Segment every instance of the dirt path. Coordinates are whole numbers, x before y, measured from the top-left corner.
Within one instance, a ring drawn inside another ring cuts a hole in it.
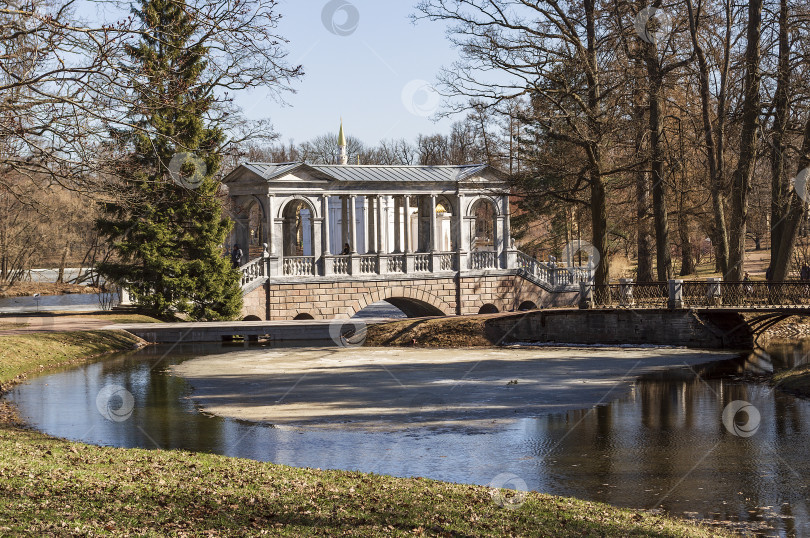
[[[98,318],[90,316],[22,316],[0,316],[0,336],[6,336],[48,332],[82,331],[99,330],[110,325],[115,322],[108,319]]]

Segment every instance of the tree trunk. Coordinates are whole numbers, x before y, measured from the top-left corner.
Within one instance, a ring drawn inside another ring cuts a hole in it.
[[[637,228],[637,273],[636,277],[638,282],[653,282],[653,267],[652,258],[654,246],[654,242],[651,230],[650,213],[650,193],[649,176],[645,167],[641,166],[636,173],[636,206]],[[635,151],[636,155],[642,155],[644,151],[644,135],[646,131],[644,124],[644,106],[636,106],[635,113],[635,119],[637,127],[636,132]]]
[[[694,274],[696,270],[694,252],[689,231],[689,225],[683,196],[681,196],[678,213],[678,230],[681,247],[681,268],[679,272],[679,276],[685,276]]]
[[[790,202],[781,236],[781,241],[777,259],[772,258],[773,274],[771,278],[775,281],[782,281],[786,279],[801,223],[807,204],[796,192],[792,191],[790,195]],[[804,137],[799,163],[799,174],[796,181],[807,183],[810,179],[810,115],[805,122]]]
[[[669,239],[668,212],[666,194],[666,186],[664,180],[664,158],[662,104],[664,100],[663,91],[663,73],[655,44],[648,43],[643,47],[649,82],[649,119],[652,181],[653,215],[656,243],[657,276],[659,281],[665,281],[672,278],[672,266]]]
[[[712,124],[710,108],[711,92],[709,81],[709,67],[703,50],[697,37],[697,25],[691,0],[686,1],[689,17],[691,39],[697,60],[699,88],[701,98],[703,131],[706,146],[713,214],[713,245],[716,255],[716,268],[723,275],[727,274],[729,249],[725,215],[722,170],[722,164],[717,160],[722,158],[715,143],[714,129]]]
[[[608,237],[606,202],[606,193],[604,181],[599,170],[592,170],[590,180],[591,190],[592,239],[594,247],[599,255],[599,261],[595,268],[595,285],[605,285],[609,283]]]
[[[64,283],[64,275],[67,253],[68,255],[69,246],[65,244],[59,266],[58,271],[57,283]]]
[[[761,76],[760,72],[761,52],[760,48],[761,32],[762,0],[750,0],[748,7],[747,45],[745,55],[745,82],[741,132],[740,155],[738,163],[732,177],[729,269],[728,276],[729,280],[742,280],[744,272],[744,262],[749,189],[756,162],[757,131],[759,126]]]
[[[592,242],[599,256],[599,261],[595,268],[595,276],[594,281],[596,285],[607,285],[609,281],[609,256],[607,230],[606,190],[602,170],[602,163],[599,142],[595,142],[588,147],[590,165],[589,178],[591,194]],[[596,9],[595,0],[584,0],[586,23],[587,51],[588,117],[589,129],[593,140],[601,141],[601,127],[599,123],[601,94],[597,65]]]
[[[779,18],[779,55],[777,71],[777,84],[774,100],[774,120],[772,138],[771,163],[771,267],[777,260],[781,262],[785,260],[779,253],[782,243],[782,238],[785,227],[785,219],[789,210],[791,186],[786,174],[785,164],[785,137],[790,114],[789,92],[790,78],[790,49],[787,0],[781,0]]]

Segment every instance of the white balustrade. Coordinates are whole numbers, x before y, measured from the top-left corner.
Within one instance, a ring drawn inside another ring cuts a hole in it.
[[[333,268],[332,273],[336,275],[348,275],[350,267],[349,259],[349,255],[342,255],[340,256],[336,256],[332,259],[333,261]]]
[[[362,274],[373,274],[377,272],[377,259],[376,255],[364,255],[360,257],[359,262],[360,272]]]
[[[495,251],[475,251],[470,253],[470,269],[476,270],[485,269],[492,269],[496,268],[497,254]]]
[[[424,253],[418,253],[412,255],[414,262],[414,272],[430,272],[430,254]]]
[[[253,282],[266,276],[266,267],[265,258],[257,258],[240,267],[239,269],[242,275],[241,280],[241,284],[243,287]]]
[[[315,276],[315,256],[294,256],[292,257],[285,257],[283,260],[283,271],[285,276]]]
[[[454,268],[454,255],[451,253],[442,253],[439,257],[439,270],[444,271],[452,271]]]
[[[398,255],[392,255],[387,258],[387,271],[390,273],[403,273],[405,268],[405,260],[404,256]]]

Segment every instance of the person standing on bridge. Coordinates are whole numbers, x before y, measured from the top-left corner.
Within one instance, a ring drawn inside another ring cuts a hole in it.
[[[241,264],[242,256],[243,258],[243,253],[238,243],[233,245],[233,249],[231,253],[231,261],[234,268],[238,268]]]

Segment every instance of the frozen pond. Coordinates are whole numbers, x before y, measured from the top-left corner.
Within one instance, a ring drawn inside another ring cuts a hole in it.
[[[748,356],[716,361],[717,355],[706,355],[706,364],[682,366],[674,359],[672,369],[626,378],[627,390],[613,390],[616,383],[605,384],[600,405],[560,412],[525,411],[531,400],[492,403],[514,407],[518,419],[508,418],[511,407],[500,409],[494,425],[463,425],[454,420],[445,385],[404,406],[418,415],[441,411],[430,424],[412,423],[406,428],[368,429],[283,424],[276,427],[200,413],[187,379],[171,373],[171,367],[198,357],[229,352],[233,355],[261,352],[260,348],[221,347],[153,347],[100,362],[31,379],[7,395],[19,407],[21,416],[35,428],[53,435],[103,445],[204,451],[304,467],[348,469],[402,476],[421,476],[461,483],[488,484],[497,478],[511,481],[505,485],[605,502],[620,506],[666,510],[674,515],[729,522],[766,536],[810,535],[810,459],[810,403],[741,379],[742,372],[788,367],[804,360],[804,353],[786,348],[767,356]],[[734,400],[748,402],[758,414],[741,411],[724,426],[722,414]],[[285,382],[273,388],[282,402],[307,384]],[[334,396],[343,392],[348,401],[365,387],[348,383],[330,388]],[[269,389],[264,382],[257,387],[245,382],[235,396]],[[615,349],[607,351],[620,359],[628,350]],[[458,373],[436,371],[436,378],[448,378]],[[437,363],[448,352],[435,350]],[[415,395],[425,392],[413,381]],[[404,393],[392,393],[390,399],[404,397]]]

